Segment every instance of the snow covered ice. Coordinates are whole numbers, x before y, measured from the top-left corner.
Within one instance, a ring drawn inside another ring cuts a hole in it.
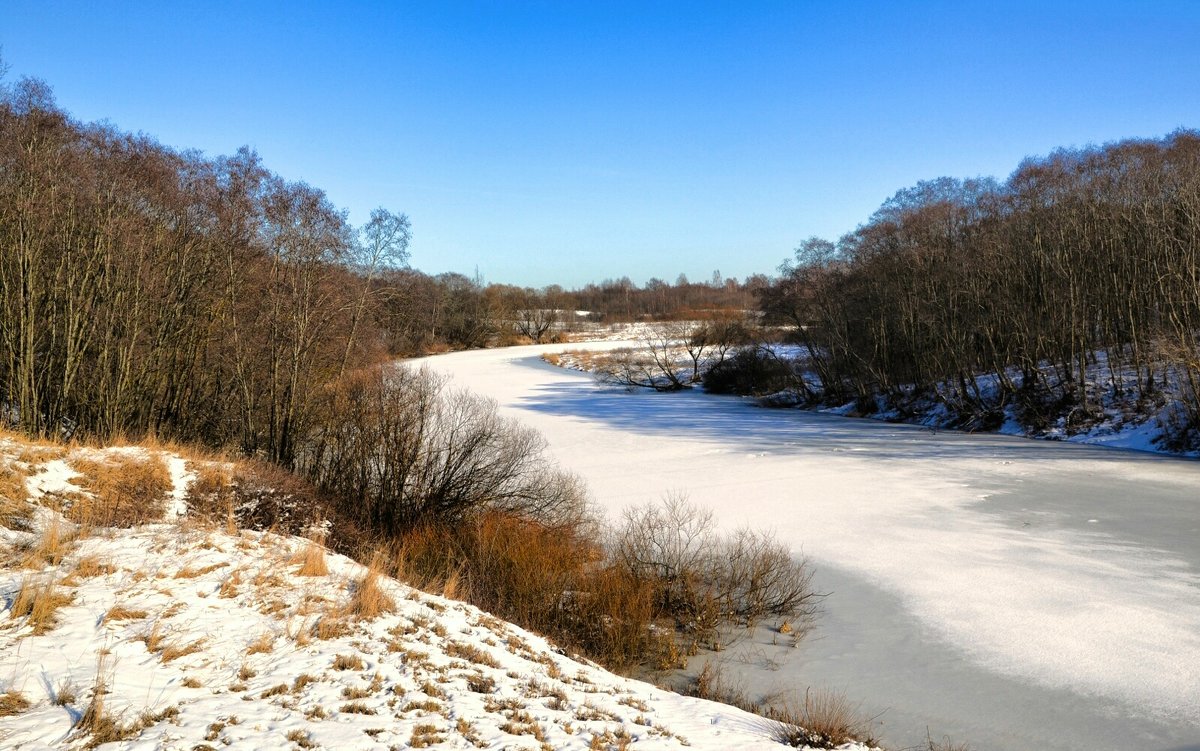
[[[761,634],[743,641],[744,654],[722,654],[727,666],[764,691],[827,685],[863,701],[864,712],[879,716],[883,738],[895,747],[923,742],[927,727],[986,749],[1179,749],[1200,744],[1200,463],[1155,455],[994,435],[965,434],[792,410],[764,410],[740,399],[691,392],[663,394],[600,387],[587,375],[546,365],[539,354],[564,350],[562,345],[459,353],[424,360],[428,366],[453,375],[455,384],[496,399],[503,410],[543,432],[560,464],[585,478],[596,500],[609,514],[680,490],[701,506],[712,508],[723,525],[770,528],[815,562],[817,588],[831,591],[816,633],[794,651],[775,648]]]

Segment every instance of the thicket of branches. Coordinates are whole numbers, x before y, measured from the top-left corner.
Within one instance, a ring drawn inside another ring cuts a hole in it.
[[[1093,412],[1099,395],[1085,387],[1085,372],[1098,367],[1106,376],[1100,385],[1131,401],[1158,400],[1166,383],[1176,389],[1181,428],[1200,426],[1200,133],[1180,130],[1162,139],[1125,141],[1101,147],[1062,151],[1024,162],[1006,181],[937,179],[896,193],[864,225],[834,243],[814,238],[805,242],[782,268],[782,278],[761,293],[763,310],[776,320],[790,322],[807,348],[824,397],[869,399],[878,393],[899,397],[912,391],[933,392],[953,410],[986,422],[1013,400],[1027,412],[1066,405],[1083,421]],[[979,374],[997,374],[999,388],[984,389]]]
[[[545,455],[545,440],[535,431],[499,414],[493,402],[465,392],[445,390],[444,380],[424,370],[416,371],[401,367],[376,367],[352,374],[328,390],[300,464],[302,471],[344,507],[344,513],[381,536],[396,536],[408,529],[428,524],[461,525],[486,512],[505,512],[551,526],[576,524],[584,513],[585,495],[581,484],[574,476],[554,468]]]
[[[409,234],[408,219],[380,210],[357,232],[318,189],[274,176],[249,149],[220,159],[172,150],[145,136],[125,133],[110,126],[75,122],[57,106],[45,84],[28,78],[0,92],[0,374],[6,421],[30,433],[56,435],[79,432],[102,436],[154,432],[183,440],[237,446],[288,466],[305,431],[317,387],[374,358],[384,346],[374,318],[372,286],[383,269],[405,261]]]

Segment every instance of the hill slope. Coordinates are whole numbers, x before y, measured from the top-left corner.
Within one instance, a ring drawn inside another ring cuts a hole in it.
[[[41,449],[6,438],[0,444],[6,501],[0,528],[0,593],[4,608],[0,628],[0,745],[6,748],[279,748],[380,749],[416,747],[534,749],[779,748],[768,722],[732,707],[673,694],[563,655],[546,641],[468,605],[423,593],[297,537],[203,525],[186,514],[184,487],[192,478],[190,463],[173,454],[135,449],[131,455],[163,461],[171,480],[164,511],[175,520],[126,528],[92,528],[71,522],[71,510],[86,502],[88,478],[72,469],[103,467],[121,451]]]

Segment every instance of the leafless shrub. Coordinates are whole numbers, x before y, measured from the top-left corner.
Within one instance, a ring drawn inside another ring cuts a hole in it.
[[[770,534],[743,529],[725,537],[716,534],[711,512],[699,509],[680,496],[669,496],[660,504],[650,504],[628,510],[610,545],[615,560],[632,578],[650,586],[661,609],[674,618],[680,627],[702,639],[713,639],[722,625],[750,625],[767,616],[787,617],[794,629],[805,626],[814,614],[819,596],[811,590],[811,573],[803,560],[798,560]]]
[[[396,368],[379,368],[351,375],[329,390],[323,419],[305,456],[304,469],[322,489],[343,502],[343,512],[382,534],[395,535],[414,524],[431,522],[452,523],[485,510],[512,511],[551,523],[574,518],[583,506],[583,493],[576,478],[552,468],[544,455],[545,441],[537,433],[499,415],[494,403],[463,392],[446,393],[441,380],[427,372]]]

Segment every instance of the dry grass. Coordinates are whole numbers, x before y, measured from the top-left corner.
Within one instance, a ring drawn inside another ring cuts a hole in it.
[[[269,653],[273,650],[274,640],[274,635],[268,632],[264,632],[258,636],[255,640],[250,643],[247,649],[247,655],[252,655],[262,653]]]
[[[263,691],[259,698],[269,698],[275,696],[283,695],[289,693],[289,687],[287,684],[281,683]]]
[[[194,568],[185,566],[174,574],[174,579],[184,579],[195,578],[205,575],[221,568],[227,567],[231,564],[227,562],[221,562],[202,567]]]
[[[83,475],[75,480],[88,494],[78,496],[67,512],[69,518],[78,523],[89,526],[126,528],[162,520],[165,509],[165,499],[173,484],[166,462],[159,454],[110,453],[102,459],[79,458],[72,461],[72,468]]]
[[[445,742],[445,738],[439,734],[441,732],[437,725],[430,724],[417,724],[413,729],[409,742],[409,746],[413,748],[423,748],[440,744]]]
[[[21,565],[27,568],[40,568],[46,565],[58,566],[74,548],[75,534],[65,529],[59,522],[55,521],[44,528],[37,540],[29,550]]]
[[[148,614],[146,610],[131,608],[121,604],[117,604],[110,608],[103,617],[102,621],[106,623],[115,621],[144,619]]]
[[[114,573],[117,569],[114,565],[95,556],[87,556],[79,560],[71,572],[71,576],[75,577],[88,578]]]
[[[325,548],[317,542],[310,541],[305,547],[300,557],[300,567],[296,573],[300,576],[313,577],[320,577],[325,576],[329,573],[325,557]]]
[[[54,627],[58,609],[72,602],[73,596],[59,592],[54,580],[50,578],[25,578],[11,606],[10,619],[25,618],[36,636],[45,633]]]
[[[23,712],[31,706],[30,703],[21,692],[15,689],[10,689],[0,695],[0,717],[4,717],[17,715]]]
[[[351,670],[360,671],[364,669],[364,664],[361,658],[356,655],[337,655],[332,665],[334,670]]]
[[[77,685],[68,677],[61,680],[58,684],[54,692],[53,700],[56,706],[65,706],[74,704],[78,697]]]
[[[190,643],[186,644],[179,642],[173,642],[165,645],[160,653],[160,657],[163,663],[167,663],[182,657],[200,652],[203,648],[204,640],[200,639]]]
[[[492,655],[485,650],[468,643],[456,641],[448,641],[443,648],[447,656],[460,658],[472,663],[484,665],[497,669],[501,666]]]
[[[345,620],[327,615],[316,621],[309,633],[310,636],[320,640],[327,640],[339,638],[348,635],[351,631],[350,625]]]
[[[0,526],[17,529],[27,528],[32,518],[33,507],[28,502],[28,491],[26,483],[26,473],[4,461],[0,466]]]
[[[376,711],[369,706],[361,702],[351,702],[343,705],[339,708],[339,712],[350,714],[371,715],[375,715]]]
[[[364,576],[355,583],[354,591],[350,600],[345,609],[345,614],[355,619],[368,620],[375,618],[383,614],[396,611],[396,602],[383,591],[380,585],[381,574],[379,566],[379,558],[375,557]]]
[[[232,480],[229,465],[222,462],[192,462],[190,467],[195,477],[189,485],[184,498],[191,514],[211,521],[224,520],[230,515],[233,505],[233,494]]]
[[[853,703],[842,693],[808,689],[802,705],[788,704],[770,708],[765,714],[769,718],[772,737],[780,743],[795,747],[808,746],[825,749],[832,749],[852,741],[862,741],[873,745],[870,730],[871,720],[861,715],[859,705]]]
[[[223,581],[218,591],[218,597],[227,599],[236,597],[239,593],[238,587],[241,583],[241,578],[240,571],[235,570]]]
[[[87,748],[94,748],[102,744],[124,740],[132,736],[137,730],[120,722],[120,718],[111,714],[107,709],[105,697],[108,693],[105,657],[102,653],[98,661],[96,676],[91,692],[91,698],[87,707],[73,729],[77,732],[90,736]]]
[[[303,673],[294,680],[291,690],[294,693],[300,693],[307,685],[318,682],[319,679],[311,674]]]

